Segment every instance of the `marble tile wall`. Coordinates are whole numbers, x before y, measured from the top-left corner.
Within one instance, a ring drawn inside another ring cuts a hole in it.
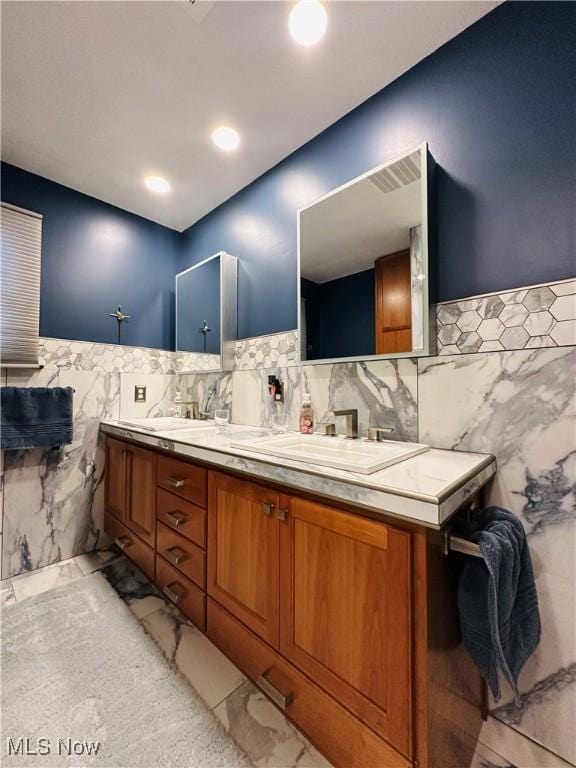
[[[11,386],[70,386],[74,388],[74,430],[73,443],[58,450],[34,450],[3,453],[1,574],[5,578],[48,565],[69,557],[94,550],[106,541],[103,531],[103,480],[104,458],[99,432],[99,421],[104,418],[151,416],[167,413],[173,399],[175,381],[173,361],[174,353],[159,350],[42,338],[40,355],[45,368],[32,372],[23,370],[3,372],[2,383]],[[145,404],[134,403],[134,384],[144,384],[147,388],[147,399]]]
[[[576,345],[576,279],[559,282],[438,304],[437,312],[438,354],[455,354]]]
[[[576,746],[572,727],[576,719],[576,610],[574,596],[576,577],[576,347],[554,348],[444,356],[418,360],[418,419],[420,440],[443,448],[494,453],[498,462],[498,474],[490,492],[489,502],[501,505],[517,514],[526,529],[536,574],[543,628],[541,645],[526,666],[520,678],[521,701],[515,705],[509,692],[500,701],[490,704],[493,717],[570,762],[576,763]],[[515,755],[505,755],[515,765]]]
[[[91,371],[47,367],[31,374],[20,371],[8,374],[7,381],[8,386],[70,386],[74,388],[74,427],[73,442],[59,449],[37,449],[25,451],[9,451],[4,453],[4,489],[2,574],[4,578],[41,567],[98,547],[103,542],[103,480],[104,460],[99,438],[99,421],[104,418],[118,418],[120,397],[120,373],[100,373],[96,375]]]

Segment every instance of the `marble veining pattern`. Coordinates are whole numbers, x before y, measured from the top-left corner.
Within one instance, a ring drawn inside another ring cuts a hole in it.
[[[445,355],[575,345],[576,341],[576,279],[551,284],[525,288],[496,294],[443,303],[437,305],[438,354]]]
[[[235,370],[250,370],[254,369],[284,367],[297,365],[299,361],[298,351],[299,335],[297,330],[255,337],[237,341],[235,349]]]
[[[391,435],[392,439],[411,441],[418,441],[417,422],[417,366],[413,359],[405,359],[306,366],[302,366],[302,390],[311,393],[316,422],[334,422],[333,410],[358,408],[359,434],[365,437],[369,426],[391,427],[394,431]],[[342,433],[343,425],[337,424],[338,431]]]
[[[298,430],[301,405],[300,367],[288,367],[234,371],[233,375],[232,394],[232,418],[235,424],[267,427],[277,431]],[[284,385],[284,402],[276,402],[268,391],[268,379],[269,375],[275,375]]]
[[[212,413],[217,409],[226,409],[232,411],[232,394],[233,374],[224,372],[216,372],[214,373],[202,373],[188,374],[178,377],[178,382],[176,386],[180,389],[184,401],[188,404],[196,402],[202,412]]]
[[[59,449],[38,449],[4,452],[4,503],[2,573],[5,577],[35,569],[96,548],[103,543],[103,492],[104,456],[99,429],[101,419],[119,417],[120,374],[112,373],[95,375],[91,371],[45,368],[31,374],[21,371],[8,374],[7,384],[15,386],[70,386],[74,388],[73,442]]]
[[[173,405],[176,392],[177,377],[173,374],[151,373],[121,373],[120,378],[120,418],[151,418],[168,415]],[[135,386],[146,386],[146,402],[135,402]]]
[[[519,707],[514,705],[510,694],[492,705],[494,715],[571,762],[576,762],[576,750],[572,725],[576,718],[576,620],[573,586],[576,581],[576,410],[575,402],[576,352],[575,347],[565,347],[442,357],[419,360],[419,439],[446,448],[495,453],[498,463],[498,473],[490,492],[490,502],[502,505],[518,515],[526,528],[537,580],[543,627],[542,642],[522,673],[520,681],[521,701]],[[540,306],[535,299],[528,306]]]

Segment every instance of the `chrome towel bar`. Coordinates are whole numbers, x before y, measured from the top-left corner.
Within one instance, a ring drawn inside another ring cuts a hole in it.
[[[461,537],[453,535],[448,530],[444,535],[444,544],[443,551],[446,556],[451,552],[456,552],[470,556],[482,558],[482,555],[478,544]]]

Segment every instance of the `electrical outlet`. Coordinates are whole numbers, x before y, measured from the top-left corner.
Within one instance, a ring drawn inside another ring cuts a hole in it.
[[[134,402],[142,403],[146,402],[146,385],[135,385],[134,390]]]

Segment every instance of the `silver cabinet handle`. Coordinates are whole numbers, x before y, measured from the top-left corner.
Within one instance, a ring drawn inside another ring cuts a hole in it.
[[[129,546],[133,544],[133,542],[128,536],[125,536],[114,539],[114,543],[121,551],[125,551]]]
[[[291,692],[285,695],[280,692],[277,688],[270,683],[266,676],[270,673],[271,669],[267,669],[256,681],[256,684],[280,709],[285,710],[293,703],[294,697],[293,693]]]
[[[276,518],[281,521],[286,521],[288,517],[288,508],[284,508],[280,507],[276,510]]]
[[[185,484],[185,480],[171,476],[170,476],[166,478],[166,483],[172,487],[175,488],[180,488],[184,486]]]
[[[186,558],[186,554],[181,548],[177,547],[172,547],[164,552],[164,557],[171,563],[176,566],[183,562]]]
[[[169,600],[175,604],[178,604],[184,595],[184,589],[177,583],[173,583],[162,588],[162,592],[167,596]]]
[[[273,511],[275,507],[276,506],[272,503],[266,502],[268,503],[262,503],[262,509],[263,513],[267,516],[271,516]]]
[[[166,518],[168,523],[175,528],[179,527],[185,523],[187,519],[183,513],[177,511],[173,512],[166,513]]]

